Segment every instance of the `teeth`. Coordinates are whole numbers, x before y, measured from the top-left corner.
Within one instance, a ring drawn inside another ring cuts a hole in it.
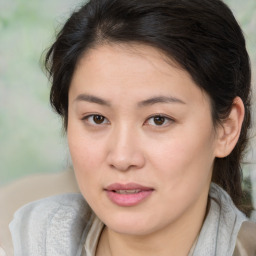
[[[138,193],[141,191],[139,189],[136,189],[132,190],[115,190],[116,193],[123,194],[131,194]]]

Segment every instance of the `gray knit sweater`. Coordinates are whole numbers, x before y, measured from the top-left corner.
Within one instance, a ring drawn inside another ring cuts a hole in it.
[[[14,252],[14,256],[85,256],[84,246],[88,232],[91,226],[90,216],[93,214],[90,209],[80,194],[66,194],[51,197],[34,202],[24,206],[15,213],[14,219],[10,225],[13,240]],[[211,184],[210,193],[211,202],[210,203],[210,209],[200,233],[194,250],[193,255],[198,256],[232,256],[234,251],[238,234],[242,223],[248,219],[236,208],[228,194],[215,184]]]

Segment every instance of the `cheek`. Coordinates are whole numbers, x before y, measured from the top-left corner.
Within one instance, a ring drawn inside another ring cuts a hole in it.
[[[150,148],[155,150],[151,150],[149,159],[151,159],[154,169],[158,170],[158,175],[162,175],[168,182],[174,186],[177,186],[181,184],[186,184],[195,183],[202,180],[208,179],[209,175],[211,175],[213,160],[214,162],[213,147],[213,142],[212,137],[210,133],[201,134],[197,134],[192,132],[187,133],[183,131],[180,135],[175,136],[175,138],[171,138],[162,142],[158,144],[158,147],[151,145]]]
[[[212,160],[213,154],[212,147],[209,143],[205,143],[204,141],[192,139],[175,139],[173,140],[164,142],[160,144],[157,148],[152,146],[151,145],[151,150],[149,154],[153,155],[152,159],[155,159],[155,164],[158,164],[162,166],[170,167],[170,166],[176,169],[175,166],[178,168],[184,166],[192,164],[196,164],[200,165],[204,163],[204,162],[208,162]]]
[[[211,145],[205,140],[196,140],[196,144],[193,136],[190,138],[185,138],[174,140],[168,143],[162,144],[161,147],[154,151],[154,157],[150,158],[155,160],[152,163],[155,173],[158,186],[158,190],[161,195],[162,201],[167,202],[167,205],[176,205],[175,209],[173,208],[166,208],[163,205],[163,211],[169,211],[170,214],[180,214],[179,211],[189,206],[199,198],[201,198],[203,190],[207,195],[207,190],[210,183],[211,177],[213,159],[211,151]]]
[[[102,156],[103,152],[101,151],[102,147],[97,143],[95,143],[85,136],[80,133],[70,125],[68,132],[68,143],[72,161],[77,181],[80,189],[83,194],[86,193],[86,188],[90,189],[90,188],[99,178],[99,171],[101,167],[103,157]]]
[[[70,152],[74,167],[76,166],[79,170],[81,168],[79,167],[84,167],[88,166],[88,169],[91,165],[92,166],[96,164],[100,155],[100,149],[103,147],[99,146],[99,141],[95,142],[91,137],[86,134],[83,127],[80,122],[78,122],[70,117],[68,127],[67,134],[68,140],[68,144]]]
[[[76,140],[72,137],[70,137],[69,142],[69,147],[72,160],[77,183],[81,193],[88,203],[93,206],[95,202],[95,192],[98,191],[99,185],[101,178],[99,170],[100,169],[100,165],[99,152],[98,147],[91,145],[82,140]]]

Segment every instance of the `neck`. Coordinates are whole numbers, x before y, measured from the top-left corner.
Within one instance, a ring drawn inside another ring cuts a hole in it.
[[[106,256],[116,256],[120,255],[125,256],[131,255],[136,256],[168,256],[172,255],[179,256],[188,256],[197,238],[203,223],[205,217],[206,211],[207,198],[205,198],[205,203],[200,212],[198,211],[198,207],[191,209],[195,214],[185,214],[177,221],[159,230],[146,235],[137,236],[118,233],[106,227],[102,233],[96,255],[99,256],[103,255]]]
[[[133,237],[125,235],[120,236],[120,234],[117,235],[108,230],[107,233],[108,242],[107,247],[109,255],[114,256],[119,255],[126,256],[130,255],[137,256],[156,256],[154,255],[168,256],[172,255],[179,256],[184,256],[189,254],[191,248],[196,240],[197,235],[189,238],[184,239],[184,235],[178,234],[175,237],[168,234],[168,232],[164,237],[162,232],[162,235],[156,234],[148,236],[138,237]]]

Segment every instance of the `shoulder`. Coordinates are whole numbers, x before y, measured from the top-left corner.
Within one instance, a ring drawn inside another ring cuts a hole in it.
[[[71,194],[67,194],[57,195],[45,198],[32,202],[29,203],[20,208],[14,215],[14,217],[19,217],[20,215],[29,213],[30,215],[37,214],[53,214],[55,210],[68,209],[73,209],[74,211],[78,211],[84,209],[82,208],[87,208],[87,205],[84,199],[81,194],[75,193],[69,193]]]
[[[251,221],[246,221],[242,223],[240,230],[238,234],[236,245],[234,253],[234,256],[241,256],[243,255],[248,256],[252,256],[256,255],[256,223],[255,223]]]
[[[221,238],[219,242],[226,240],[228,243],[227,237],[230,243],[234,249],[230,250],[233,252],[233,256],[256,256],[256,224],[254,221],[250,221],[242,212],[237,209],[229,195],[221,188],[217,185],[212,183],[210,191],[210,198],[213,199],[212,206],[215,204],[215,210],[220,211],[219,219],[220,225],[219,229],[219,233],[224,234],[223,236],[219,235]]]
[[[30,223],[30,227],[32,228],[31,224],[34,223],[38,225],[42,225],[44,227],[51,224],[59,224],[58,220],[61,218],[65,218],[66,221],[73,219],[74,217],[84,219],[89,212],[89,208],[87,204],[83,198],[81,194],[65,194],[53,196],[32,202],[27,204],[21,208],[14,214],[14,218],[10,225],[11,230],[20,225],[21,221],[24,228],[26,223]]]
[[[83,198],[80,194],[64,194],[43,199],[30,203],[24,206],[15,213],[14,218],[10,225],[10,230],[12,234],[14,249],[14,253],[18,252],[19,255],[47,255],[47,249],[51,251],[50,255],[73,255],[73,249],[78,247],[81,242],[82,237],[90,216],[91,212],[89,207]]]

